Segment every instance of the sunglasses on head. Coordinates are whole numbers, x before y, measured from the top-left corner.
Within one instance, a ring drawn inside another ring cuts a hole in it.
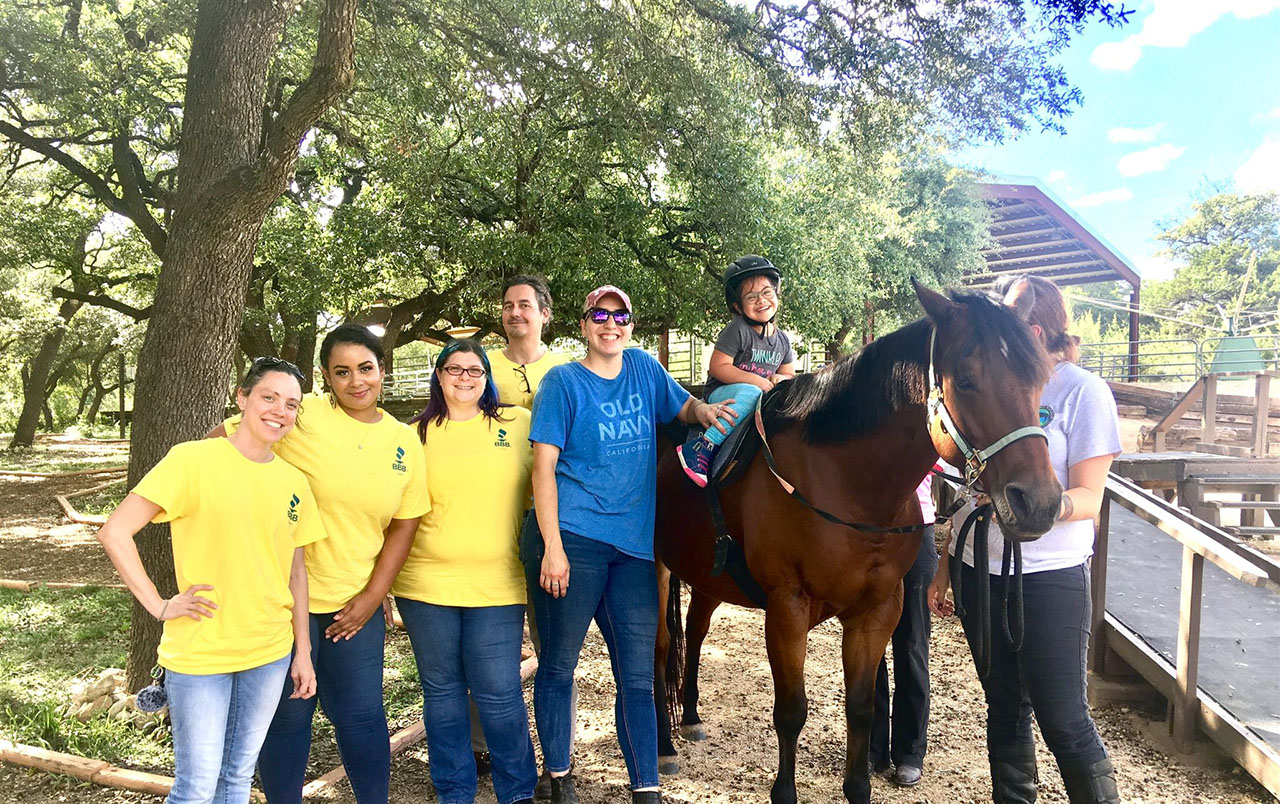
[[[300,383],[305,381],[303,373],[294,363],[278,358],[270,356],[259,356],[252,361],[252,370],[263,372],[270,371],[282,371],[296,378]]]
[[[607,310],[603,308],[596,307],[590,309],[583,314],[583,319],[599,325],[605,324],[611,316],[618,327],[630,324],[632,315],[630,311],[624,309],[614,310]]]

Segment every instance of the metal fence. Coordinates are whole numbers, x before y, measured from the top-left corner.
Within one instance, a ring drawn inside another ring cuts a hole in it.
[[[1200,340],[1185,338],[1146,340],[1139,341],[1136,370],[1137,380],[1150,382],[1173,381],[1192,381],[1207,373],[1217,357],[1220,363],[1240,364],[1242,370],[1252,370],[1254,359],[1261,359],[1262,368],[1280,369],[1280,336],[1254,334],[1253,339],[1258,347],[1230,345],[1220,348],[1225,336],[1216,336]],[[1124,381],[1130,377],[1130,345],[1128,341],[1081,344],[1079,365],[1107,380]]]

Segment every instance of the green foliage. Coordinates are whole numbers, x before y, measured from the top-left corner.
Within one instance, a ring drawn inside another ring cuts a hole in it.
[[[1280,198],[1274,193],[1247,195],[1220,193],[1195,203],[1185,221],[1168,223],[1158,238],[1168,245],[1168,255],[1181,263],[1170,280],[1144,285],[1144,308],[1223,331],[1226,317],[1236,315],[1237,308],[1246,315],[1236,322],[1238,328],[1254,327],[1259,334],[1280,334],[1280,240]],[[1162,321],[1148,329],[1165,336],[1202,338],[1209,334],[1204,329]]]

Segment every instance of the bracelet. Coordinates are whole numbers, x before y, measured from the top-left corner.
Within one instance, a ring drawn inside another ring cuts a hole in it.
[[[163,621],[163,615],[166,613],[170,600],[166,599],[163,604],[161,612],[157,615],[156,619],[159,621]]]
[[[1068,492],[1063,491],[1060,500],[1060,509],[1057,521],[1065,521],[1071,518],[1074,513],[1074,503]]]

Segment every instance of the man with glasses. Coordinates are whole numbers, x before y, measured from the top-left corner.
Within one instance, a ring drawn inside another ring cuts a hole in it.
[[[508,341],[507,348],[491,350],[488,354],[501,401],[531,410],[539,383],[551,368],[570,361],[573,356],[548,348],[542,341],[543,333],[550,321],[552,312],[552,297],[545,281],[540,276],[518,275],[507,280],[503,287],[502,308],[502,322]]]
[[[544,278],[530,275],[517,275],[507,280],[503,286],[501,319],[508,341],[507,348],[490,350],[487,354],[501,402],[531,410],[539,384],[551,368],[572,361],[571,355],[547,347],[542,340],[543,333],[552,318],[552,297]],[[488,749],[474,704],[471,708],[472,746],[479,767],[485,767]],[[544,770],[534,796],[540,800],[550,799],[550,778]],[[578,689],[575,681],[571,693],[572,740],[576,735]],[[540,653],[541,646],[531,608],[528,619],[530,633],[536,652]]]

